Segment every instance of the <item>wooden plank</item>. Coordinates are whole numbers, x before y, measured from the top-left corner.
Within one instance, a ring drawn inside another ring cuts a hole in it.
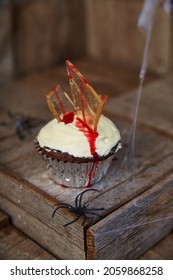
[[[8,225],[9,223],[9,218],[6,214],[1,211],[0,212],[0,229]]]
[[[10,225],[0,230],[0,259],[9,260],[29,260],[40,259],[39,257],[46,259],[55,259],[55,258],[45,251],[35,243],[28,238],[22,233]]]
[[[163,80],[157,81],[152,83],[148,85],[143,88],[142,96],[139,109],[138,120],[138,124],[143,124],[153,129],[156,129],[161,132],[169,136],[173,136],[173,125],[172,127],[173,112],[172,108],[173,108],[172,92],[173,84],[173,79],[171,75]],[[137,92],[128,93],[122,97],[111,99],[108,102],[107,110],[112,113],[131,119],[134,117],[134,112],[132,109],[136,102]]]
[[[12,231],[12,227],[10,225],[0,230],[0,259],[6,259],[8,254],[15,246],[23,241],[26,237],[21,233],[17,231]]]
[[[154,249],[153,247],[154,252],[161,255],[162,257],[162,259],[173,260],[173,232],[170,234],[165,238],[157,245],[156,245]]]
[[[172,166],[173,159],[173,155],[169,156],[171,157],[167,157],[159,162],[151,164],[148,168],[144,169],[133,177],[133,176],[127,180],[123,181],[122,180],[118,183],[110,187],[109,183],[107,189],[103,188],[103,192],[97,197],[92,199],[90,203],[92,207],[99,207],[99,205],[104,205],[105,209],[104,214],[112,211],[119,208],[126,203],[139,195],[145,191],[149,189],[158,182],[165,178],[168,174],[173,172],[173,164]],[[110,178],[108,177],[106,181],[109,182]]]
[[[11,9],[9,3],[6,3],[1,1],[0,6],[0,83],[4,83],[8,81],[12,78],[13,70],[13,59],[12,40],[12,34],[11,30],[12,20],[12,16]]]
[[[104,220],[89,228],[87,232],[87,242],[88,246],[87,251],[87,259],[134,259],[138,257],[138,254],[141,254],[153,245],[153,243],[157,243],[164,235],[169,233],[172,228],[173,222],[173,204],[172,200],[173,190],[172,186],[173,180],[173,176],[172,174],[161,181],[150,189],[112,213],[105,218]]]
[[[150,259],[151,260],[173,260],[173,232],[172,232],[162,240],[146,253],[141,257],[139,258],[142,260]]]
[[[36,1],[28,1],[14,7],[15,29],[14,31],[16,35],[14,43],[15,45],[15,66],[18,74],[25,74],[29,72],[42,69],[53,65],[57,62],[67,59],[67,57],[79,57],[85,53],[85,41],[84,12],[83,1],[77,0],[65,1],[47,0],[43,1],[40,0]],[[30,36],[26,35],[30,33]]]
[[[51,260],[58,259],[49,254],[45,251],[43,252],[36,257],[35,256],[35,260]]]
[[[73,238],[71,234],[71,227],[64,229],[62,225],[55,224],[55,228],[54,229],[46,225],[45,221],[36,218],[11,202],[7,199],[0,195],[0,202],[2,209],[9,213],[12,217],[12,224],[20,230],[29,236],[38,243],[45,249],[56,257],[62,259],[84,259],[85,255],[84,248],[83,250],[73,243],[71,242],[71,238]],[[58,233],[57,229],[61,228]],[[80,239],[79,242],[80,244]]]
[[[129,65],[133,65],[134,68],[140,68],[144,49],[144,45],[146,37],[146,34],[137,27],[138,18],[142,10],[143,2],[138,0],[128,1],[109,0],[109,2],[102,0],[88,0],[86,3],[86,19],[87,41],[87,51],[88,55],[95,59],[108,61],[111,63]],[[158,73],[165,73],[169,68],[171,61],[169,57],[171,49],[171,37],[172,31],[171,16],[164,11],[161,4],[157,9],[150,47],[149,54],[149,69]]]
[[[14,260],[24,259],[31,260],[39,259],[50,260],[56,260],[56,258],[54,257],[30,239],[28,238],[26,239],[16,246],[15,247],[13,253],[12,251],[7,255],[9,259]]]
[[[162,256],[158,254],[151,250],[148,250],[148,252],[144,254],[145,255],[138,259],[143,260],[162,260]]]

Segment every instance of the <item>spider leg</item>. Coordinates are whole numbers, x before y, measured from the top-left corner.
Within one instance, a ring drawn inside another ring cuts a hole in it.
[[[79,207],[78,202],[79,197],[80,199],[80,195],[81,197],[86,190],[84,190],[84,191],[78,194],[75,199],[75,207],[78,208]]]
[[[71,207],[71,205],[67,204],[59,204],[59,206],[53,211],[52,216],[53,218],[55,214],[58,209],[62,208],[66,208],[70,209]]]
[[[65,224],[64,227],[68,226],[75,222],[79,219],[81,215],[78,215],[77,218],[68,223]]]
[[[79,194],[77,196],[75,200],[75,207],[81,208],[81,204],[83,195],[87,192],[90,191],[95,191],[99,192],[99,190],[95,189],[87,189],[85,190]]]

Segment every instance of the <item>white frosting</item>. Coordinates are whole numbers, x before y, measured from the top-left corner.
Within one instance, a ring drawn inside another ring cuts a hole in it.
[[[84,133],[78,129],[75,125],[76,121],[75,117],[73,122],[68,124],[64,124],[63,122],[58,122],[55,118],[51,121],[42,128],[37,137],[38,142],[41,147],[48,147],[52,149],[59,150],[63,152],[66,152],[76,157],[92,157],[90,149],[90,145],[88,140]],[[99,156],[107,155],[110,151],[120,140],[120,135],[119,131],[113,123],[105,116],[101,115],[97,128],[98,135],[96,139],[96,151]],[[118,145],[117,150],[122,146]]]

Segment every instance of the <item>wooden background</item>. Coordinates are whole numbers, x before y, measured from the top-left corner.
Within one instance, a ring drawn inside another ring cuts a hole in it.
[[[116,0],[29,0],[0,0],[0,82],[4,81],[20,75],[24,75],[32,72],[41,70],[63,61],[67,58],[71,59],[75,58],[86,57],[103,61],[113,64],[124,64],[125,68],[128,65],[139,69],[141,62],[145,38],[145,34],[137,28],[137,20],[143,5],[143,0],[122,1]],[[166,14],[161,5],[157,11],[152,38],[149,63],[149,68],[153,71],[163,75],[170,68],[172,54],[171,41],[172,27],[172,19],[170,15]]]

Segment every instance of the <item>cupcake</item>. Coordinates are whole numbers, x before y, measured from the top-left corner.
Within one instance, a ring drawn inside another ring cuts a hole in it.
[[[78,188],[81,187],[90,187],[100,181],[105,175],[115,154],[121,147],[121,139],[119,131],[112,121],[103,115],[102,112],[107,97],[98,95],[74,66],[71,62],[66,61],[71,91],[71,96],[62,91],[59,85],[57,86],[46,96],[48,105],[55,118],[52,120],[41,129],[35,141],[36,149],[46,163],[51,177],[55,182],[62,186]]]

